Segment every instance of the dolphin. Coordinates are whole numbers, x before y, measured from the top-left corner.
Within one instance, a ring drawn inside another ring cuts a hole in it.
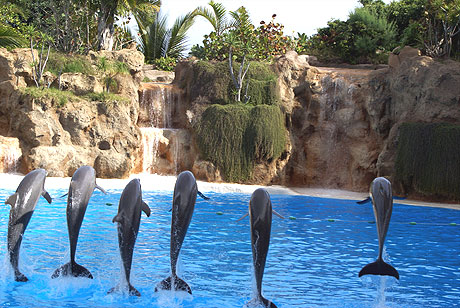
[[[27,277],[19,271],[18,267],[19,259],[19,252],[24,233],[31,218],[37,203],[40,196],[42,196],[50,203],[53,201],[47,191],[44,188],[44,184],[46,177],[46,171],[43,169],[37,169],[28,173],[21,181],[15,193],[8,197],[5,203],[11,205],[8,227],[8,250],[10,262],[14,270],[15,276],[15,281],[24,282],[28,281]]]
[[[373,206],[377,229],[379,244],[379,252],[378,259],[362,268],[359,273],[359,277],[369,274],[376,275],[385,275],[392,276],[399,280],[399,274],[394,267],[384,262],[382,257],[385,238],[388,230],[392,212],[393,205],[392,188],[390,181],[383,177],[379,177],[374,179],[370,187],[370,194]]]
[[[67,221],[70,245],[70,262],[55,270],[51,277],[52,278],[56,278],[60,276],[68,276],[93,278],[90,272],[84,267],[76,263],[75,256],[79,233],[89,200],[95,188],[99,189],[105,194],[107,193],[104,189],[96,184],[96,172],[91,166],[82,166],[76,170],[72,177],[68,193],[67,206]]]
[[[119,247],[126,280],[128,286],[129,294],[132,295],[141,296],[140,292],[133,287],[130,283],[130,276],[132,261],[134,247],[140,225],[141,211],[144,211],[148,218],[151,212],[149,207],[142,199],[142,193],[139,179],[132,179],[126,186],[121,195],[118,210],[118,214],[113,218],[112,222],[118,222],[118,235]],[[120,288],[119,286],[110,289],[108,293],[111,293]]]
[[[240,218],[238,221],[244,218],[249,214],[250,218],[250,223],[251,241],[253,260],[254,275],[256,282],[256,297],[247,304],[261,303],[265,308],[278,308],[275,304],[262,296],[262,282],[267,255],[269,247],[271,229],[272,219],[272,212],[279,217],[284,218],[273,210],[269,193],[263,188],[259,188],[254,191],[249,202],[249,213]]]
[[[174,190],[172,209],[171,237],[170,248],[171,276],[163,280],[156,286],[155,291],[162,290],[175,290],[186,291],[192,295],[191,289],[187,283],[177,276],[176,271],[177,262],[182,245],[193,214],[198,190],[195,178],[190,171],[184,171],[179,174],[177,178]]]

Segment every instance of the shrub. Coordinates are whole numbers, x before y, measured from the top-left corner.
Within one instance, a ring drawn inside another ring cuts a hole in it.
[[[400,128],[396,162],[395,161],[396,179],[408,190],[413,189],[418,192],[423,194],[460,200],[460,126],[446,123],[433,123],[429,124],[421,123],[404,123]]]
[[[177,62],[177,58],[171,57],[161,57],[153,60],[152,63],[155,67],[157,69],[165,71],[174,71]]]
[[[218,167],[226,181],[233,182],[238,182],[250,179],[255,163],[269,162],[279,158],[286,144],[286,137],[283,116],[278,106],[251,106],[240,104],[231,104],[229,105],[212,105],[205,110],[200,121],[196,126],[197,141],[198,147],[203,158],[212,162]]]
[[[59,72],[64,73],[80,73],[88,75],[95,73],[90,61],[85,56],[81,55],[74,54],[70,56],[66,54],[55,52],[51,52],[48,60],[46,69],[55,75],[59,75]]]
[[[199,61],[193,65],[193,81],[190,85],[182,84],[178,85],[182,88],[189,87],[188,91],[192,100],[200,96],[206,96],[210,98],[213,103],[222,104],[228,104],[234,102],[234,86],[232,82],[227,61],[216,62],[204,61]],[[247,83],[249,80],[248,96],[250,96],[249,104],[254,105],[273,105],[278,103],[277,76],[272,70],[270,65],[264,62],[251,62],[243,87],[242,93],[245,94]],[[236,64],[234,69],[238,70],[240,65]]]

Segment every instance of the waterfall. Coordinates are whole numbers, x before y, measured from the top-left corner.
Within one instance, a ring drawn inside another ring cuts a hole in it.
[[[170,174],[177,174],[179,170],[178,166],[179,148],[179,144],[178,135],[176,127],[180,126],[180,122],[178,119],[177,111],[180,101],[179,91],[172,84],[144,83],[140,95],[140,107],[138,123],[140,127],[142,135],[142,172],[147,173]]]
[[[0,172],[5,173],[14,173],[18,171],[18,166],[19,160],[22,155],[22,152],[19,145],[19,141],[17,138],[5,137],[0,136]]]

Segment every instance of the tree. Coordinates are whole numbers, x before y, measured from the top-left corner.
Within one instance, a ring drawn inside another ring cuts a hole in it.
[[[126,16],[131,13],[135,18],[137,22],[144,13],[152,13],[159,10],[161,4],[161,0],[100,0],[100,9],[98,19],[97,35],[98,43],[98,50],[112,50],[114,42],[115,22],[115,16],[118,14],[122,16]],[[138,22],[139,28],[141,29],[145,27],[144,23]]]
[[[201,16],[208,20],[213,27],[215,32],[217,36],[222,35],[225,31],[231,27],[231,25],[228,21],[226,17],[226,10],[221,3],[217,3],[211,0],[209,3],[212,9],[212,11],[207,8],[203,7],[199,7],[194,11],[197,16]]]
[[[144,24],[150,24],[145,30],[141,30],[140,37],[141,37],[140,50],[145,54],[146,61],[150,62],[161,57],[171,57],[176,58],[181,57],[186,49],[186,34],[187,32],[193,24],[195,15],[191,12],[183,16],[176,19],[171,29],[167,29],[167,17],[162,15],[159,11],[150,16],[144,16],[140,18],[140,22]]]

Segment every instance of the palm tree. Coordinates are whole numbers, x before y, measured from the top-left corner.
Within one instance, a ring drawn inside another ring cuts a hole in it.
[[[140,16],[145,13],[152,13],[158,11],[161,4],[161,0],[101,0],[101,4],[98,21],[98,27],[97,31],[98,45],[98,50],[112,50],[114,41],[113,34],[114,36],[114,29],[115,15],[120,15],[125,16],[131,14],[135,17],[136,21],[138,21]],[[145,25],[138,24],[140,29]]]
[[[176,19],[172,28],[168,29],[167,26],[167,17],[162,15],[159,13],[155,13],[146,20],[144,15],[139,21],[141,25],[150,22],[150,24],[143,32],[140,28],[141,34],[140,50],[144,53],[146,60],[151,62],[153,60],[162,57],[174,57],[176,58],[182,56],[186,48],[186,33],[193,24],[195,15],[193,11]]]
[[[1,25],[0,26],[0,47],[8,48],[19,47],[23,45],[24,41],[18,33],[12,28],[7,26]]]
[[[199,7],[194,11],[196,15],[201,16],[208,20],[212,25],[217,36],[221,35],[224,31],[231,27],[231,25],[228,21],[226,17],[226,10],[221,3],[217,3],[211,0],[209,3],[212,9],[212,12],[210,9],[203,7]]]

